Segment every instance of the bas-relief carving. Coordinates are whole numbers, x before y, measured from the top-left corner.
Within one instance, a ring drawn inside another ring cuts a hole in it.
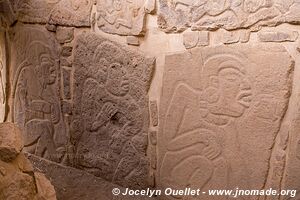
[[[74,26],[90,26],[90,14],[93,2],[92,0],[52,0],[48,1],[30,0],[17,0],[13,2],[15,9],[19,15],[19,20],[23,22],[36,23],[48,23],[57,25]]]
[[[65,152],[65,146],[67,143],[67,138],[64,124],[64,120],[61,111],[60,93],[59,60],[59,50],[54,38],[54,36],[39,26],[19,26],[15,28],[15,35],[12,35],[12,57],[18,58],[12,61],[12,102],[13,100],[12,113],[13,120],[23,131],[24,135],[25,151],[29,152],[54,161],[60,162]]]
[[[150,6],[148,1],[142,0],[97,0],[98,23],[97,23],[100,29],[108,33],[123,35],[141,35],[144,31],[144,27],[146,11],[145,6],[148,7]],[[154,4],[156,1],[150,1]]]
[[[241,189],[263,189],[268,172],[270,152],[287,106],[291,89],[291,76],[294,63],[283,47],[277,45],[259,46],[250,47],[245,45],[236,45],[232,47],[227,47],[192,49],[190,53],[184,53],[166,56],[166,60],[160,108],[160,118],[161,122],[158,137],[158,187],[190,188],[211,189],[233,189],[237,187]]]
[[[75,147],[75,166],[83,169],[95,175],[123,186],[129,186],[135,188],[143,187],[147,185],[149,162],[146,157],[147,139],[147,133],[149,126],[148,100],[147,93],[150,83],[153,65],[153,59],[146,59],[139,54],[125,49],[121,46],[115,43],[94,34],[86,34],[80,35],[75,50],[75,60],[73,65],[75,68],[74,79],[74,120],[72,126],[72,141]]]
[[[0,122],[3,122],[5,117],[6,111],[6,55],[5,38],[5,34],[4,32],[0,32]]]
[[[177,0],[173,1],[165,0],[159,0],[160,4],[159,9],[158,23],[160,28],[164,31],[169,32],[177,32],[182,31],[190,27],[194,30],[215,30],[221,28],[228,30],[253,27],[266,26],[274,26],[281,23],[299,23],[300,19],[297,13],[299,13],[300,6],[299,2],[280,0],[235,0],[231,1],[227,0],[211,0],[213,1],[205,0],[201,1],[195,0]]]

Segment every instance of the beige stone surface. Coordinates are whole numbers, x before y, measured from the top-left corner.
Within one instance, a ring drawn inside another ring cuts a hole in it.
[[[14,160],[16,158],[23,148],[23,143],[22,139],[21,130],[17,128],[16,127],[13,123],[1,123],[0,126],[0,160],[7,162]]]
[[[134,36],[127,36],[126,38],[127,44],[137,46],[139,46],[139,38]]]
[[[286,50],[281,45],[235,45],[231,47],[222,46],[206,48],[196,48],[187,53],[172,54],[166,57],[165,69],[160,107],[160,124],[158,136],[158,162],[157,179],[159,188],[173,187],[178,188],[192,187],[204,190],[211,189],[233,189],[237,187],[241,189],[261,189],[265,187],[266,178],[268,175],[273,144],[281,126],[281,122],[286,111],[291,91],[291,78],[294,67],[294,61]],[[281,148],[285,148],[285,139],[282,139]],[[207,199],[205,195],[198,199]]]
[[[40,173],[34,173],[33,168],[29,160],[19,150],[15,156],[8,160],[2,158],[2,150],[3,144],[18,143],[22,143],[21,134],[20,135],[21,130],[12,123],[0,123],[0,146],[1,150],[0,169],[0,199],[3,200],[17,199],[20,200],[56,200],[56,194],[54,188],[44,175]]]
[[[56,30],[56,37],[59,43],[66,43],[71,42],[74,38],[74,28],[66,27],[58,27]]]
[[[198,43],[199,39],[199,33],[197,32],[187,32],[183,33],[183,43],[186,49],[190,49],[196,47]]]
[[[258,34],[259,40],[263,42],[292,42],[297,40],[299,35],[300,34],[296,31],[260,31]]]
[[[140,54],[125,47],[95,34],[85,33],[77,38],[76,49],[74,49],[74,65],[75,69],[74,76],[74,114],[71,134],[72,142],[75,147],[75,166],[107,180],[125,187],[139,188],[147,186],[149,162],[146,156],[147,142],[147,133],[149,126],[148,97],[147,93],[151,79],[154,65],[154,60],[145,58]]]
[[[122,0],[111,1],[103,0],[97,0],[97,11],[98,15],[97,24],[100,29],[105,32],[113,34],[126,35],[140,35],[144,34],[144,29],[146,13],[146,8],[149,9],[149,0],[122,1]],[[151,6],[148,12],[152,10]],[[153,0],[152,3],[156,3]]]
[[[202,1],[194,0],[176,0],[172,1],[166,0],[159,0],[158,24],[161,29],[166,32],[180,32],[190,27],[194,30],[215,30],[221,28],[228,30],[232,30],[236,29],[265,26],[274,26],[283,23],[299,24],[300,17],[299,13],[300,5],[300,1],[286,0],[278,0],[274,1],[266,0],[235,0],[231,1],[227,0],[214,0],[210,1],[206,0]]]
[[[151,118],[152,126],[158,126],[158,107],[157,102],[156,100],[152,100],[151,102],[150,100],[150,104],[149,106],[150,110],[150,114]]]
[[[63,159],[65,148],[68,138],[66,132],[65,125],[61,110],[60,89],[59,56],[60,49],[55,39],[55,35],[47,31],[41,26],[25,26],[18,24],[12,31],[10,38],[12,42],[11,54],[14,58],[11,63],[10,76],[10,82],[12,90],[11,101],[11,109],[12,121],[16,123],[22,130],[25,146],[24,150],[42,157],[59,162]]]
[[[49,1],[31,0],[17,0],[12,2],[18,15],[18,20],[23,22],[34,23],[42,23],[46,24],[47,23],[59,25],[71,26],[82,27],[90,25],[90,16],[93,0],[53,0]]]

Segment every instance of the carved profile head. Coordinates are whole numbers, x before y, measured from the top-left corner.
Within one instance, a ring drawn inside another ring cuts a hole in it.
[[[227,56],[221,57],[216,56],[209,59],[205,64],[203,71],[203,79],[206,81],[202,98],[203,100],[208,102],[208,107],[209,111],[213,114],[231,117],[240,117],[244,113],[245,109],[249,107],[252,97],[251,86],[247,77],[242,63],[237,59],[233,57]]]
[[[104,42],[98,46],[95,52],[94,56],[93,61],[96,66],[95,68],[100,69],[102,74],[101,79],[107,91],[111,94],[115,96],[125,96],[129,91],[130,87],[128,74],[126,69],[123,63],[126,62],[126,56],[123,50],[119,48],[111,42]]]
[[[33,67],[36,74],[41,81],[42,79],[42,83],[47,84],[51,84],[55,83],[56,79],[56,62],[49,47],[41,42],[35,41],[29,45],[28,50],[26,53],[27,55],[27,62]]]
[[[118,63],[113,63],[108,67],[107,72],[106,89],[112,94],[116,96],[125,96],[129,91],[130,86],[129,85],[129,81],[126,70]]]

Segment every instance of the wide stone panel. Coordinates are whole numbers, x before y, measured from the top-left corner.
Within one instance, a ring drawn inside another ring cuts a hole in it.
[[[71,26],[81,27],[82,26],[90,26],[90,19],[91,9],[93,4],[93,0],[52,0],[48,1],[32,0],[17,0],[13,2],[13,4],[15,9],[18,14],[18,20],[23,22],[32,23],[46,23],[58,25]]]
[[[281,126],[282,119],[286,111],[291,90],[291,80],[294,62],[285,49],[281,45],[269,44],[264,46],[258,45],[240,45],[196,48],[186,52],[169,55],[166,57],[160,105],[160,123],[157,142],[158,156],[157,183],[159,188],[184,188],[189,187],[202,190],[215,189],[264,189],[268,176],[270,163],[273,145]],[[196,199],[207,199],[207,196],[203,195]]]
[[[172,1],[168,0],[159,0],[158,26],[165,32],[179,32],[191,27],[192,30],[215,30],[221,28],[228,30],[240,29],[253,27],[255,29],[261,26],[274,26],[283,23],[299,24],[300,20],[299,9],[300,11],[300,2],[291,0],[210,0],[176,0]]]
[[[22,129],[24,141],[24,150],[31,153],[57,162],[61,162],[66,152],[66,146],[68,139],[66,132],[65,124],[61,109],[60,86],[59,54],[60,48],[55,39],[55,35],[49,32],[41,26],[27,26],[17,25],[11,32],[10,38],[12,42],[11,54],[13,58],[10,71],[11,95],[10,99],[12,120],[15,123]]]
[[[74,146],[75,156],[74,165],[104,179],[120,185],[135,188],[145,187],[148,183],[148,174],[149,162],[146,156],[147,142],[147,134],[149,126],[148,97],[148,91],[152,73],[154,60],[153,58],[146,59],[142,55],[116,43],[108,40],[98,35],[90,33],[85,33],[78,37],[74,51],[74,65],[75,70],[74,75],[74,112],[71,134],[71,139]]]

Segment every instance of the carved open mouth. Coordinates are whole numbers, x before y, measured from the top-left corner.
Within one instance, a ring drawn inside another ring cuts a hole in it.
[[[125,90],[129,90],[129,81],[123,81],[121,85],[121,87]]]
[[[252,94],[250,90],[249,91],[245,91],[240,93],[238,96],[238,102],[242,105],[246,107],[249,107],[252,100]]]

